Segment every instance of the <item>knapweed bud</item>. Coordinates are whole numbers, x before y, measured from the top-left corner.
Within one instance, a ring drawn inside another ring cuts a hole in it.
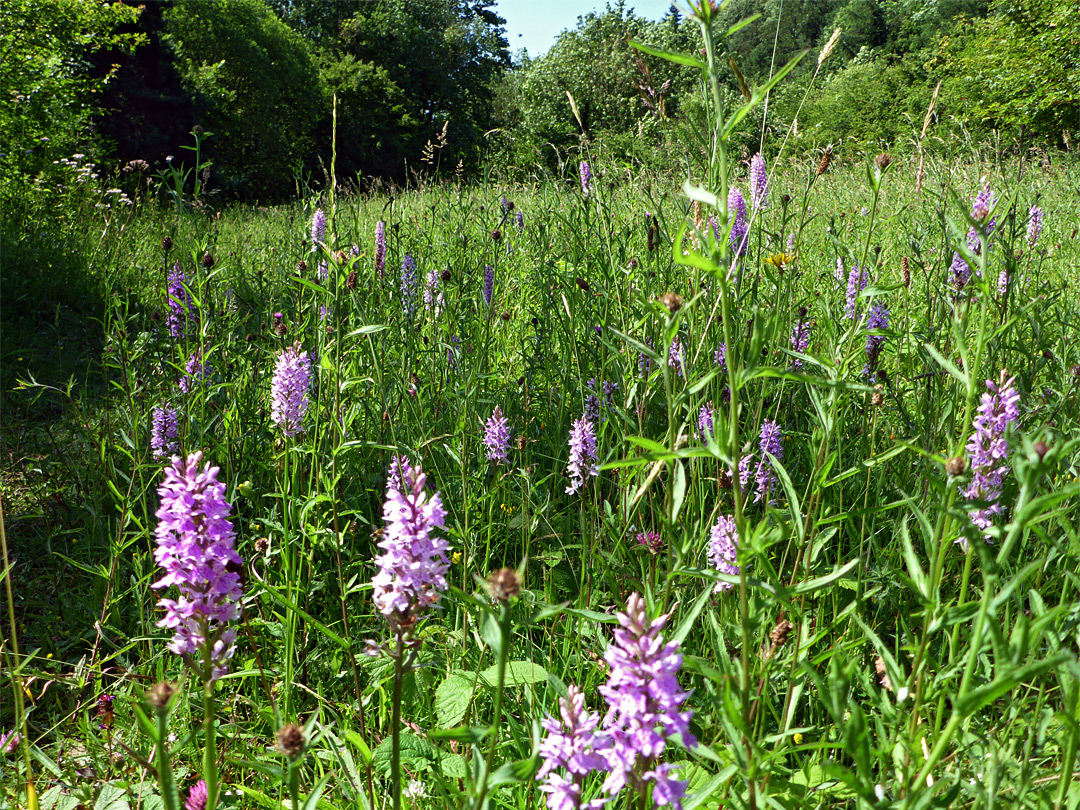
[[[581,277],[577,277],[576,282],[577,286],[584,292],[590,292],[590,285],[585,279]]]
[[[875,164],[880,171],[884,172],[889,166],[893,159],[890,154],[882,152],[875,159]]]
[[[909,259],[907,256],[903,256],[901,260],[901,273],[902,281],[906,289],[909,288],[911,283],[911,276],[909,263]]]
[[[671,291],[667,291],[658,298],[659,303],[661,304],[673,315],[679,311],[683,303],[682,298],[677,294]]]
[[[165,236],[162,240],[162,249],[166,252],[171,250],[173,246],[173,241],[171,237]]]
[[[164,681],[156,684],[149,690],[146,697],[151,708],[160,713],[166,711],[171,700],[176,691],[175,685]]]
[[[961,475],[965,471],[967,464],[966,459],[962,456],[956,456],[946,460],[945,468],[948,475],[954,477]]]
[[[209,252],[205,252],[201,260],[201,263],[204,268],[208,270],[212,268],[215,263],[215,259]]]
[[[452,274],[449,268],[443,270],[440,276],[441,281],[448,282],[452,280]]]
[[[301,274],[305,273],[307,269],[307,264],[305,260],[302,259],[297,262],[296,267],[297,273]]]
[[[306,743],[304,731],[300,726],[294,723],[290,723],[280,729],[277,735],[276,749],[290,759],[295,759],[302,754]]]
[[[501,230],[496,229],[492,231],[491,236],[492,240],[497,242],[501,240],[502,236]]]
[[[491,574],[485,584],[485,588],[492,599],[498,603],[505,603],[519,595],[521,588],[521,577],[514,568],[504,567]]]

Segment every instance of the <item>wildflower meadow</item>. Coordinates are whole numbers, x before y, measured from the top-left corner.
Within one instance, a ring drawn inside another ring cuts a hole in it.
[[[208,132],[190,132],[194,168],[155,167],[120,201],[73,156],[58,195],[65,214],[4,235],[3,264],[20,269],[23,301],[52,300],[4,333],[0,807],[51,810],[518,808],[1076,808],[1080,802],[1080,316],[1080,162],[948,143],[835,156],[830,149],[744,149],[734,141],[791,65],[734,101],[717,89],[719,29],[706,2],[696,8],[700,51],[642,51],[696,70],[708,128],[685,133],[685,161],[664,171],[638,171],[586,140],[548,177],[470,181],[416,173],[408,186],[350,190],[336,182],[281,206],[214,205],[205,186]]]

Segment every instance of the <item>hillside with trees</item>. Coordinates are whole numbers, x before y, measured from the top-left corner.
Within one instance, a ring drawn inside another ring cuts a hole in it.
[[[167,157],[189,166],[190,128],[204,127],[210,186],[223,198],[271,202],[324,186],[332,170],[347,183],[404,182],[418,173],[467,176],[488,164],[513,173],[552,170],[583,142],[604,143],[612,157],[655,166],[677,164],[688,135],[703,129],[701,94],[694,71],[633,48],[635,40],[655,50],[691,52],[695,31],[676,6],[660,21],[645,20],[621,1],[579,18],[542,57],[511,59],[503,21],[493,0],[435,0],[425,3],[364,3],[359,0],[164,0],[158,3],[4,0],[2,61],[4,197],[11,198],[31,187],[49,188],[58,161],[83,152],[100,165],[163,165]],[[747,129],[747,148],[793,135],[791,148],[907,148],[935,97],[933,122],[978,136],[996,129],[1004,141],[1069,147],[1080,127],[1080,19],[1071,0],[771,0],[729,0],[717,13],[719,30],[751,20],[725,39],[725,95],[733,101],[801,54],[806,54]],[[835,30],[840,33],[827,60],[818,58]]]

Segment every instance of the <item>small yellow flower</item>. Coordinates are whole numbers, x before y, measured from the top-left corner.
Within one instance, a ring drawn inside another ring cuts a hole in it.
[[[460,563],[462,558],[462,552],[453,552],[452,555],[452,562],[455,566]]]
[[[795,733],[793,736],[793,742],[797,745],[803,744],[804,740],[804,735],[801,733]]]
[[[774,253],[776,254],[771,254],[765,259],[765,263],[774,265],[776,267],[781,269],[785,266],[790,264],[795,261],[795,257],[793,254],[781,253]]]

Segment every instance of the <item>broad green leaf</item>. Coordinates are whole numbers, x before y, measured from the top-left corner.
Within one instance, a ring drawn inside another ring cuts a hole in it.
[[[527,661],[509,661],[506,666],[504,680],[505,686],[516,686],[533,684],[543,682],[548,679],[548,672],[540,665]],[[480,673],[480,677],[489,687],[496,687],[498,682],[498,666],[494,665]]]
[[[463,721],[472,698],[474,681],[473,677],[459,672],[453,672],[437,687],[435,695],[435,706],[440,726],[447,729],[455,727]]]

